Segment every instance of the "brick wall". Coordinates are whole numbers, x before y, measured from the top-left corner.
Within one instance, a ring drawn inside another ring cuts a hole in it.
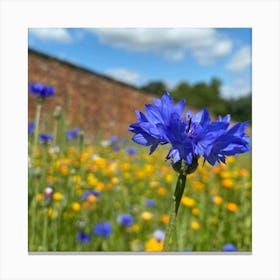
[[[127,131],[129,124],[136,121],[135,110],[137,109],[144,110],[144,104],[148,103],[152,103],[153,96],[136,88],[84,69],[37,52],[29,49],[28,62],[28,79],[29,83],[41,83],[55,87],[56,97],[46,99],[44,103],[41,117],[43,128],[51,131],[44,131],[51,133],[52,117],[53,113],[56,106],[61,106],[69,121],[70,128],[78,127],[84,129],[87,135],[94,135],[100,133],[106,137],[113,135],[117,135],[125,137],[132,135]],[[36,97],[29,93],[28,98],[28,115],[29,121],[33,120],[35,115]]]

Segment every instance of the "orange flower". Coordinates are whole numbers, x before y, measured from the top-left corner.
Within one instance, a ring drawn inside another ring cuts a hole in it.
[[[165,224],[168,224],[169,220],[169,215],[166,214],[161,217],[161,221]]]
[[[236,212],[238,208],[237,204],[232,202],[230,202],[226,204],[226,208],[230,211],[232,212]]]
[[[163,196],[163,194],[164,196],[167,192],[166,188],[162,187],[160,187],[157,191],[158,194]]]
[[[230,179],[226,179],[222,180],[222,186],[226,188],[232,188],[234,186],[234,182]]]
[[[224,199],[220,196],[214,196],[213,198],[213,202],[218,205],[222,204],[223,200]]]

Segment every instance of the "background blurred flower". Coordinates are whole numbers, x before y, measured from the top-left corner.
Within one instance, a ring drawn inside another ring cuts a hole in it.
[[[120,225],[125,226],[132,226],[134,223],[134,218],[129,214],[122,214],[124,215],[120,215],[117,220]]]
[[[77,128],[71,130],[68,130],[66,137],[68,141],[69,140],[70,140],[78,137],[79,135],[79,129]]]
[[[101,236],[105,237],[109,237],[111,235],[112,231],[112,227],[110,222],[101,222],[103,223],[98,223],[94,226],[94,230],[93,228],[95,234]]]
[[[165,236],[165,232],[159,229],[158,229],[153,233],[153,237],[158,241],[163,241],[163,240]]]
[[[49,134],[39,134],[39,140],[46,144],[47,143],[53,141],[53,136]]]
[[[150,208],[155,207],[156,204],[154,200],[152,199],[146,199],[145,201],[145,205],[148,207],[152,207]]]
[[[89,243],[91,240],[91,235],[84,232],[79,232],[76,237],[79,242],[85,244]]]
[[[136,154],[138,150],[136,149],[138,148],[132,147],[128,147],[126,150],[127,155],[131,156]]]
[[[32,122],[28,124],[28,134],[32,134],[35,128],[35,124],[36,123]]]
[[[222,249],[222,251],[227,252],[235,252],[239,250],[231,243],[228,243],[224,245]]]
[[[36,83],[38,84],[30,84],[29,89],[30,92],[35,95],[43,98],[48,97],[54,96],[55,95],[55,91],[53,87],[51,86],[46,86],[40,83]]]

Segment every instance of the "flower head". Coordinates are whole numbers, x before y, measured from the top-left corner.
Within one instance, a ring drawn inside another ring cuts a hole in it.
[[[236,246],[231,243],[228,243],[224,245],[222,249],[222,251],[227,252],[235,252],[239,250],[235,247]]]
[[[39,140],[43,142],[45,144],[49,142],[53,141],[53,136],[49,134],[39,134]]]
[[[53,87],[49,86],[46,86],[40,83],[36,83],[38,84],[30,84],[29,89],[30,92],[35,95],[42,98],[51,97],[55,95],[55,91]]]
[[[133,147],[128,147],[126,150],[127,155],[131,156],[137,153],[137,148]]]
[[[67,137],[67,140],[70,140],[78,137],[79,135],[79,130],[80,129],[76,128],[72,130],[68,130],[66,137]]]
[[[145,200],[145,204],[147,207],[151,207],[151,208],[155,206],[156,204],[154,200],[152,199],[147,199]]]
[[[77,240],[81,243],[86,244],[90,242],[91,240],[91,235],[84,232],[79,232],[76,236]]]
[[[172,145],[166,158],[172,160],[173,166],[176,170],[181,172],[182,167],[186,174],[192,173],[197,167],[197,159],[201,156],[213,166],[220,162],[225,163],[226,157],[243,153],[250,150],[249,142],[250,140],[249,136],[244,134],[249,122],[239,123],[228,129],[230,122],[230,114],[223,118],[219,116],[217,121],[211,121],[209,112],[206,108],[195,114],[190,111],[187,112],[185,117],[182,116],[184,111],[185,99],[174,105],[173,100],[169,93],[164,93],[161,99],[154,99],[154,104],[149,104],[145,106],[146,114],[136,110],[138,122],[131,124],[128,130],[135,134],[131,140],[143,146],[151,146],[149,154],[153,153],[159,144],[168,144]]]
[[[101,222],[103,223],[98,223],[94,226],[94,230],[93,228],[95,234],[103,237],[109,237],[111,235],[112,231],[112,227],[110,222]]]
[[[35,128],[35,124],[36,123],[32,122],[28,124],[28,134],[32,134]]]
[[[122,214],[124,215],[120,215],[118,218],[118,223],[123,226],[132,226],[134,223],[134,218],[129,214]]]
[[[165,232],[159,229],[157,229],[153,234],[153,236],[158,242],[163,241],[163,240],[165,236]]]

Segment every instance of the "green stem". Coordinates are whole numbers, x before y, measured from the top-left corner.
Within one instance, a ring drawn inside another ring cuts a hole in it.
[[[169,218],[169,222],[167,228],[163,246],[163,251],[167,252],[172,242],[172,237],[174,232],[176,228],[176,219],[181,200],[184,190],[186,182],[186,175],[180,173],[177,181],[176,188],[174,194],[172,198],[170,212]]]
[[[39,123],[41,111],[42,105],[42,100],[40,99],[38,99],[37,106],[36,106],[35,123],[34,139],[33,144],[33,151],[32,155],[34,158],[36,148],[37,146],[39,131]]]

